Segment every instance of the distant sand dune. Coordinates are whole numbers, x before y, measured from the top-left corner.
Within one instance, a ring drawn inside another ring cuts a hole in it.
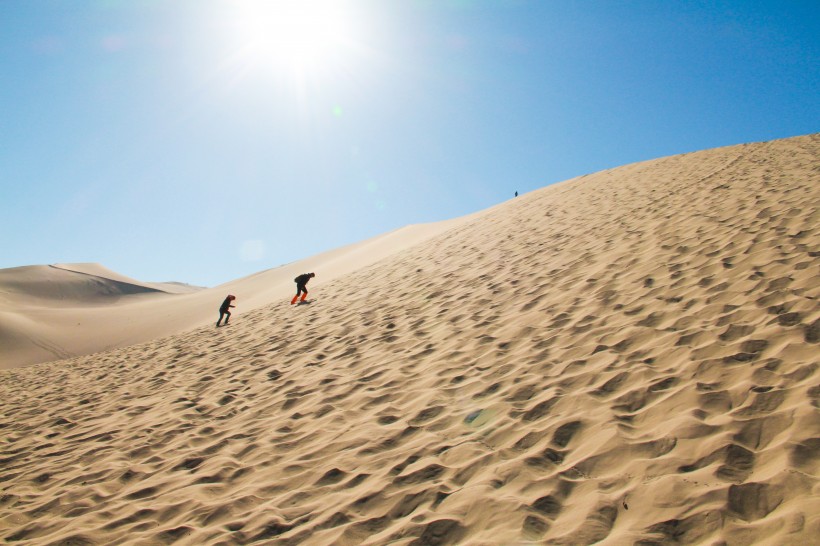
[[[111,351],[0,372],[0,484],[0,538],[22,544],[542,544],[812,544],[820,534],[820,360],[820,235],[820,134],[724,148],[643,162],[582,177],[522,196],[390,249],[375,240],[370,263],[344,262],[346,250],[323,258],[332,273],[315,287],[312,305],[289,306],[291,274],[312,261],[285,270],[268,303],[239,311],[228,328],[201,327]]]
[[[98,264],[92,263],[83,263],[81,264],[54,264],[52,267],[85,274],[105,279],[115,280],[121,282],[141,286],[155,290],[172,294],[184,294],[198,291],[204,288],[178,282],[143,282],[135,280],[115,272]]]

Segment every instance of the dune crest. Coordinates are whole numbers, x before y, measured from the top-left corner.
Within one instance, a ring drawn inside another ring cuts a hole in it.
[[[182,294],[195,292],[205,288],[179,282],[144,282],[136,280],[113,271],[97,263],[74,263],[72,264],[53,264],[52,267],[98,277],[141,286],[155,290],[172,294]]]
[[[229,328],[204,327],[112,351],[0,372],[0,427],[3,431],[0,510],[0,537],[23,544],[493,544],[808,544],[820,535],[820,438],[818,365],[820,273],[820,134],[657,159],[585,176],[528,194],[474,215],[417,244],[315,286],[312,305],[294,306],[279,300],[237,315]]]

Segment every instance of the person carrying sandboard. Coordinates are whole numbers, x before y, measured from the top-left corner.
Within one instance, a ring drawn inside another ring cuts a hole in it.
[[[311,278],[315,277],[315,273],[312,272],[299,275],[294,280],[297,286],[297,292],[291,301],[291,305],[295,304],[302,293],[302,296],[300,302],[305,302],[308,292],[306,285]]]

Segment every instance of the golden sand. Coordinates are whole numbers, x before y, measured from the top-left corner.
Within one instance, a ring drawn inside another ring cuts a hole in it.
[[[239,307],[228,328],[213,328],[215,301],[196,319],[207,325],[124,348],[0,372],[0,538],[20,544],[488,544],[812,544],[820,534],[820,374],[820,257],[820,134],[731,147],[648,161],[581,177],[522,196],[452,224],[309,287],[314,303],[291,307],[292,270],[276,296],[249,311]],[[159,298],[191,298],[200,292]]]

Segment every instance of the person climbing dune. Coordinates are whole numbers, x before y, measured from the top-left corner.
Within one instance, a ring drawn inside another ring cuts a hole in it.
[[[228,295],[221,305],[219,309],[219,318],[216,324],[218,328],[222,319],[225,315],[225,325],[227,325],[229,321],[231,314],[229,308],[236,307],[230,303],[237,298],[233,295]]]
[[[308,294],[308,289],[307,291],[306,285],[310,279],[315,277],[315,273],[311,272],[312,273],[307,273],[297,276],[294,280],[297,286],[297,292],[291,301],[291,305],[295,304],[301,293],[303,293],[300,301],[304,302]]]

